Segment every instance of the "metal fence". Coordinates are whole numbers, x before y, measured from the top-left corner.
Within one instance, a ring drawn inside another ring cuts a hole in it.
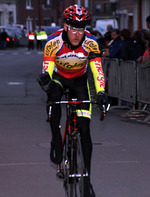
[[[137,101],[140,102],[150,104],[150,64],[149,66],[145,66],[141,64],[137,64]]]
[[[147,107],[150,103],[150,65],[145,66],[134,61],[126,61],[115,59],[104,58],[102,61],[103,69],[105,77],[106,85],[106,90],[107,94],[111,97],[118,98],[119,104],[123,103],[125,103],[120,101],[125,101],[131,104],[135,107],[135,103],[137,107],[138,106],[142,106],[147,105]],[[92,91],[95,90],[94,85],[94,83],[92,78],[92,74],[90,72],[90,83]],[[149,119],[150,121],[150,116]]]
[[[141,64],[138,64],[134,61],[126,61],[114,59],[104,59],[103,62],[103,68],[105,76],[106,82],[106,90],[109,96],[118,98],[119,99],[130,102],[134,104],[138,102],[140,102],[150,104],[150,66],[145,67]]]

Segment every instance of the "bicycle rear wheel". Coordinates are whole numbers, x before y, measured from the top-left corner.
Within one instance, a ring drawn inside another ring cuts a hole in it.
[[[81,144],[80,137],[79,133],[72,137],[74,137],[75,138],[73,142],[70,143],[69,136],[66,136],[66,143],[64,149],[65,160],[64,163],[65,168],[64,171],[64,185],[66,197],[84,197],[84,177],[87,176],[84,165],[84,161],[83,156]]]

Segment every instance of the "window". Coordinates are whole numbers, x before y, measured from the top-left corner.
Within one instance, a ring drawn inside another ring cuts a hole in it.
[[[31,9],[31,0],[26,0],[26,9]]]
[[[9,17],[8,21],[9,19],[9,24],[12,24],[14,21],[14,15],[12,11],[10,11],[9,13]]]
[[[47,5],[50,5],[50,0],[47,0]]]
[[[50,6],[50,0],[42,0],[42,2],[41,3],[43,8],[49,8]]]
[[[96,4],[95,11],[96,15],[97,14],[101,12],[101,4]]]
[[[114,10],[115,12],[117,5],[117,3],[105,3],[104,6],[104,13],[107,14],[112,14]]]

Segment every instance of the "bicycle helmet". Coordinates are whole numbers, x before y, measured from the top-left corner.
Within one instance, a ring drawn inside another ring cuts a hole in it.
[[[89,23],[90,18],[89,13],[84,7],[80,7],[80,6],[75,4],[75,5],[69,7],[65,9],[63,13],[63,17],[64,21],[72,26],[77,27],[85,27],[87,23],[88,21]]]

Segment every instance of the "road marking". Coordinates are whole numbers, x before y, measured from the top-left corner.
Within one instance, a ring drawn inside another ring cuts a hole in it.
[[[50,165],[50,162],[43,162],[45,163],[41,162],[31,162],[29,163],[4,163],[0,164],[0,166],[17,166],[32,165]],[[139,163],[149,163],[150,161],[150,160],[141,161],[135,160],[131,161],[133,160],[129,161],[128,160],[126,161],[99,161],[99,163],[105,163],[120,164],[124,164]]]
[[[8,82],[8,85],[23,85],[25,83],[21,82]]]
[[[18,52],[6,51],[6,53],[0,52],[0,56],[2,56],[6,54],[13,55],[20,55],[18,54],[25,55],[32,55],[34,54],[37,55],[35,54],[39,55],[43,55],[44,52],[42,51],[27,51],[21,52],[23,51]]]
[[[25,165],[49,165],[50,163],[51,162],[41,163],[32,162],[34,163],[30,162],[32,163],[6,163],[0,164],[0,166],[12,166]]]

